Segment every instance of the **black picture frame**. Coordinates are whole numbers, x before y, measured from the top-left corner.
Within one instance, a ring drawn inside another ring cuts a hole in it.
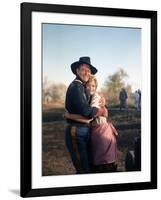
[[[105,192],[120,191],[138,190],[149,189],[157,189],[157,11],[136,10],[111,8],[89,7],[69,5],[56,5],[48,4],[26,3],[22,3],[21,6],[21,142],[21,186],[20,191],[22,197],[46,196],[49,195],[60,195],[73,194],[94,193]],[[51,188],[41,188],[33,189],[32,186],[32,133],[31,129],[32,125],[31,118],[32,120],[32,77],[32,33],[32,12],[36,11],[39,12],[64,13],[85,14],[90,15],[111,16],[128,17],[141,18],[145,18],[150,19],[151,23],[151,91],[151,161],[150,165],[151,169],[151,180],[148,182],[131,183],[95,185],[89,186],[88,185],[82,186],[61,187]]]

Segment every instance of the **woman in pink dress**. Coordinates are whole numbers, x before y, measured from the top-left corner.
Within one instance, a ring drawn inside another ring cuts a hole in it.
[[[71,114],[67,112],[65,114],[65,118],[68,118],[76,120],[81,122],[90,123],[91,127],[90,142],[89,141],[90,146],[90,150],[92,159],[92,168],[94,173],[101,172],[112,172],[116,171],[117,165],[116,166],[117,156],[117,144],[116,140],[117,132],[112,123],[108,122],[107,121],[108,113],[108,109],[107,112],[106,117],[101,116],[94,119],[87,119],[84,117],[79,115]],[[97,79],[92,74],[91,76],[86,84],[86,88],[91,97],[90,106],[100,108],[100,101],[103,101],[101,106],[105,106],[105,99],[99,95],[96,91],[97,87]]]

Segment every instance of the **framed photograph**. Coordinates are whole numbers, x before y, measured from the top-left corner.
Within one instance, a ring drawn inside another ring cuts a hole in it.
[[[21,10],[21,197],[93,193],[149,189],[157,189],[157,11],[137,10],[96,7],[75,6],[29,3],[21,3]]]

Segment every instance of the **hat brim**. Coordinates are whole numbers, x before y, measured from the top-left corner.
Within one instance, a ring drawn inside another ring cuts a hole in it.
[[[88,63],[80,61],[78,61],[71,64],[71,69],[74,74],[77,75],[76,73],[76,69],[82,64],[86,64],[89,65],[91,72],[91,74],[95,75],[97,73],[97,69],[95,67]]]

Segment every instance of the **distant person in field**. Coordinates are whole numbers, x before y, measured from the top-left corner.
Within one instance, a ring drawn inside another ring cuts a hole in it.
[[[134,102],[135,108],[138,112],[139,109],[139,106],[140,96],[138,92],[139,91],[135,91],[134,96]]]
[[[141,91],[142,90],[138,89],[139,99],[139,110],[141,110]]]
[[[120,112],[122,109],[126,109],[127,107],[127,99],[128,97],[125,89],[123,88],[122,88],[119,95],[120,105]]]
[[[93,75],[97,73],[97,69],[93,66],[91,64],[90,57],[81,57],[79,60],[71,64],[71,69],[73,73],[74,73],[76,77],[69,86],[66,93],[65,108],[69,113],[74,114],[82,115],[88,119],[94,118],[98,116],[105,116],[107,111],[104,107],[102,108],[98,108],[94,106],[93,107],[89,105],[89,98],[88,100],[89,95],[87,93],[85,89],[85,85],[92,73]],[[84,173],[90,173],[91,171],[89,160],[88,151],[88,146],[87,146],[89,138],[90,132],[90,125],[84,122],[78,122],[77,120],[67,119],[68,124],[65,130],[65,139],[66,145],[71,157],[74,166],[77,174]],[[101,105],[101,100],[100,103]]]
[[[108,112],[108,110],[106,110],[106,116],[100,116],[94,117],[91,121],[86,118],[80,115],[65,113],[65,117],[68,118],[81,122],[90,123],[91,129],[90,140],[89,144],[90,148],[92,165],[92,172],[96,173],[105,172],[112,172],[116,171],[117,165],[116,166],[117,154],[117,149],[116,138],[117,132],[112,123],[107,122]],[[104,103],[102,104],[102,108],[105,108],[105,99],[100,95],[96,92],[97,86],[97,79],[92,74],[86,83],[86,89],[88,94],[89,92],[90,96],[90,103],[91,107],[95,107],[100,108],[100,99],[104,100]]]

